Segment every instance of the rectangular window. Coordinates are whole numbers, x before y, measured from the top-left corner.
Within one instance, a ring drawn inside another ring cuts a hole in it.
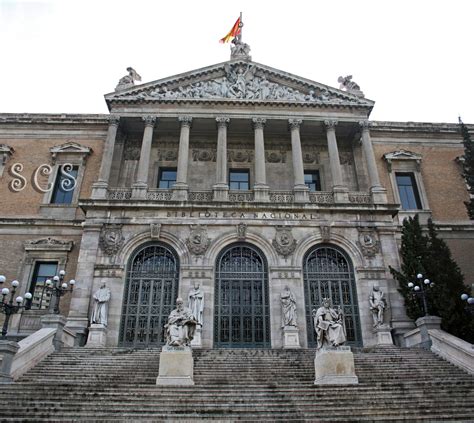
[[[33,296],[31,300],[27,301],[26,308],[29,309],[48,309],[50,304],[51,296],[50,292],[45,290],[46,285],[45,283],[47,279],[51,279],[57,275],[57,270],[58,266],[57,262],[36,262],[32,279],[30,285],[29,291]]]
[[[396,180],[398,188],[400,199],[401,205],[403,210],[412,210],[421,209],[421,203],[415,178],[413,173],[396,173]]]
[[[321,185],[319,171],[317,170],[313,170],[315,171],[305,171],[304,173],[304,177],[305,185],[309,187],[310,192],[321,191]]]
[[[234,169],[229,171],[229,186],[230,190],[249,190],[249,170],[240,170],[242,169],[236,170]]]
[[[71,170],[66,168],[65,170],[63,166],[60,166],[56,178],[51,199],[51,204],[71,204],[72,202],[74,192],[77,182],[78,166],[73,166]]]
[[[163,189],[169,189],[173,187],[176,182],[176,178],[177,172],[176,168],[164,168],[159,170],[159,179],[158,188]]]

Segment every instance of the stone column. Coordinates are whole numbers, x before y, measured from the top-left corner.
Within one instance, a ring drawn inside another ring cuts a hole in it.
[[[149,167],[154,126],[157,118],[153,116],[147,116],[142,118],[145,123],[144,133],[142,143],[136,181],[133,185],[132,190],[132,199],[146,199],[146,195],[148,187],[148,181]]]
[[[254,185],[254,197],[255,201],[265,202],[269,202],[269,189],[266,178],[265,158],[264,137],[264,127],[266,122],[266,118],[253,118],[252,120],[254,129],[255,149],[255,169],[254,176],[255,180]]]
[[[187,173],[189,158],[189,142],[190,130],[192,122],[192,117],[188,116],[183,116],[178,118],[181,125],[178,158],[177,175],[176,182],[173,189],[173,200],[183,201],[187,201],[188,197]]]
[[[334,201],[337,203],[343,203],[348,202],[348,188],[343,183],[342,171],[340,163],[340,159],[338,149],[336,135],[337,120],[325,120],[324,124],[325,124],[327,136],[329,158],[330,162],[330,167],[332,179],[332,188],[334,196]]]
[[[294,202],[307,202],[309,199],[309,189],[304,182],[304,168],[302,154],[300,135],[300,127],[302,123],[302,119],[289,119],[289,125],[291,133],[292,156],[294,177]]]
[[[213,196],[216,201],[228,201],[228,192],[229,188],[227,180],[227,128],[231,119],[227,117],[218,117],[216,119],[218,131],[217,144],[216,173],[216,183],[213,187],[214,194]]]
[[[381,186],[376,162],[372,144],[370,137],[370,133],[369,128],[370,126],[368,121],[360,121],[359,124],[361,127],[362,132],[361,141],[367,166],[368,173],[369,177],[370,191],[372,195],[372,199],[374,203],[387,203],[386,190]]]
[[[83,229],[83,233],[80,248],[75,279],[76,284],[71,295],[70,309],[66,326],[77,333],[77,341],[81,346],[85,341],[85,335],[89,319],[89,305],[92,293],[92,289],[94,277],[94,269],[97,258],[100,234],[102,224],[86,224]]]
[[[107,199],[107,192],[112,163],[116,138],[120,117],[118,116],[111,116],[108,118],[109,124],[106,140],[104,146],[98,180],[92,186],[92,192],[91,199]]]

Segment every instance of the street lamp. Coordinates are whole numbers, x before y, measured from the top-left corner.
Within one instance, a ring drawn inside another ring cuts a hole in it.
[[[466,293],[463,293],[461,296],[461,300],[462,300],[466,302],[465,309],[468,312],[472,314],[474,314],[474,299],[473,297],[469,297]]]
[[[23,301],[23,297],[19,296],[15,298],[15,293],[19,284],[18,280],[14,280],[11,284],[12,289],[11,292],[8,288],[4,288],[1,290],[2,298],[0,304],[0,311],[5,314],[5,318],[1,334],[4,340],[8,331],[8,327],[11,315],[17,313],[20,309],[26,307],[22,305]],[[4,275],[0,275],[0,285],[5,283],[6,279]],[[32,293],[25,293],[25,299],[30,300],[32,297]],[[10,293],[10,297],[8,302],[6,298]]]
[[[60,314],[59,308],[60,298],[68,292],[72,292],[76,282],[73,278],[69,282],[69,288],[67,283],[64,282],[64,277],[66,272],[64,270],[60,270],[59,275],[54,276],[52,281],[49,279],[46,280],[46,290],[51,292],[52,296],[55,296],[56,298],[53,311],[54,314]]]
[[[422,298],[423,311],[425,316],[428,316],[428,306],[427,301],[428,293],[428,289],[433,287],[434,283],[430,281],[430,280],[426,278],[424,279],[422,274],[420,273],[416,276],[418,280],[417,283],[409,282],[407,287],[412,290],[414,294]]]

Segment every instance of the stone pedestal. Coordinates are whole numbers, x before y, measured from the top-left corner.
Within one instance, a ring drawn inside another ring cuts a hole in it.
[[[89,328],[89,332],[87,342],[85,346],[87,348],[102,347],[106,347],[106,343],[107,327],[102,324],[92,324]]]
[[[164,346],[160,355],[159,372],[156,382],[157,385],[180,386],[187,386],[194,385],[193,376],[193,362],[192,351],[190,347],[178,347]]]
[[[105,199],[107,198],[108,184],[105,182],[96,182],[92,184],[92,191],[91,198],[94,199]]]
[[[291,349],[298,348],[302,347],[300,345],[298,328],[294,326],[285,326],[283,329],[283,348],[286,349]]]
[[[0,356],[2,357],[0,371],[0,383],[10,383],[14,380],[11,376],[11,369],[14,357],[20,347],[17,342],[4,340],[0,340]]]
[[[393,342],[391,334],[391,329],[389,325],[384,324],[378,326],[373,329],[373,333],[376,334],[377,340],[377,345],[393,345]]]
[[[145,183],[136,183],[132,185],[132,193],[131,198],[134,199],[146,199],[148,185]]]
[[[321,349],[317,351],[314,362],[315,366],[315,379],[314,384],[320,385],[331,384],[340,384],[344,385],[349,384],[358,384],[358,378],[355,373],[355,368],[353,355],[349,346],[340,346],[342,347]]]
[[[307,186],[305,185],[295,185],[293,189],[294,197],[294,202],[297,203],[305,203],[309,202],[309,190]]]
[[[431,348],[432,343],[430,337],[430,336],[428,331],[433,329],[440,330],[441,328],[441,318],[437,316],[432,316],[429,315],[418,318],[415,322],[416,326],[420,329],[421,343],[421,347]]]
[[[255,185],[253,190],[254,192],[254,201],[257,202],[269,202],[270,200],[269,191],[269,187],[266,185]]]
[[[229,189],[228,185],[224,184],[217,184],[213,186],[213,197],[214,201],[228,201],[228,193]]]
[[[46,314],[41,319],[41,323],[43,328],[52,328],[56,329],[56,333],[53,340],[53,344],[56,351],[60,351],[63,346],[63,329],[66,324],[67,320],[64,316],[57,314]]]
[[[202,327],[198,325],[195,331],[193,340],[191,342],[191,346],[194,347],[202,347]]]
[[[188,185],[183,183],[176,183],[173,187],[172,200],[177,201],[187,201],[188,199]]]
[[[387,193],[385,189],[381,187],[372,187],[370,190],[372,201],[375,204],[385,204],[388,202],[387,199]]]
[[[341,186],[334,186],[333,189],[334,202],[337,203],[349,203],[349,193],[347,187]]]

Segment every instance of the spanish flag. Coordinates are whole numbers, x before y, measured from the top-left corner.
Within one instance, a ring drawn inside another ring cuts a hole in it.
[[[243,25],[241,19],[241,17],[239,17],[227,35],[222,38],[219,42],[221,43],[225,43],[229,42],[235,37],[241,33],[241,29]]]

